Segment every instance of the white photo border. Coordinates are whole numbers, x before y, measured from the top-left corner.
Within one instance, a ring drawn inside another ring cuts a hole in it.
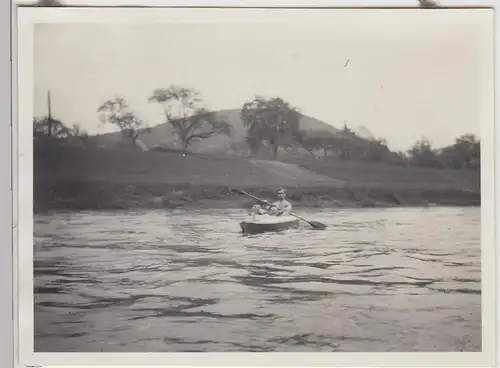
[[[0,101],[1,105],[0,112],[1,121],[0,128],[0,210],[1,214],[0,227],[0,289],[2,293],[0,304],[0,366],[10,367],[15,365],[14,354],[14,324],[13,271],[13,244],[12,239],[13,225],[11,180],[12,176],[11,167],[11,157],[12,153],[11,142],[12,137],[11,130],[11,124],[13,120],[11,114],[11,76],[11,52],[10,48],[12,41],[10,32],[11,20],[11,1],[0,1],[0,74],[2,78],[0,85]]]
[[[13,93],[12,185],[14,197],[13,205],[14,235],[14,276],[14,300],[18,302],[18,308],[14,308],[15,341],[20,365],[27,366],[117,365],[124,366],[227,366],[392,366],[445,366],[466,367],[493,366],[495,355],[495,251],[494,247],[495,211],[494,205],[495,139],[494,113],[493,56],[493,11],[488,9],[472,10],[485,13],[485,17],[491,17],[491,39],[485,38],[483,46],[486,54],[491,54],[492,58],[484,58],[482,72],[483,89],[481,131],[481,173],[482,305],[482,353],[308,353],[180,353],[34,353],[33,310],[33,163],[32,130],[33,106],[33,32],[35,23],[93,23],[134,24],[157,22],[217,21],[244,22],[267,19],[275,22],[277,11],[282,21],[310,20],[316,22],[325,21],[326,10],[308,10],[297,16],[301,10],[279,9],[271,14],[254,9],[136,8],[42,8],[20,7],[14,12],[13,26],[17,26],[17,31],[13,31],[12,49],[13,53]],[[367,10],[359,9],[352,12],[393,11],[413,11],[409,10]],[[500,35],[498,27],[495,23],[495,34]],[[432,11],[453,11],[442,9],[437,9]]]

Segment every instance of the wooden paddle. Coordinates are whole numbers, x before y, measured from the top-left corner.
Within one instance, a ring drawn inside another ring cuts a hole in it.
[[[312,227],[319,230],[323,230],[328,226],[318,221],[309,221],[303,218],[292,213],[290,213],[290,215],[303,221],[306,222]],[[235,191],[239,193],[250,197],[256,200],[261,203],[263,203],[268,205],[271,204],[267,201],[261,199],[246,192],[242,190],[234,189]]]

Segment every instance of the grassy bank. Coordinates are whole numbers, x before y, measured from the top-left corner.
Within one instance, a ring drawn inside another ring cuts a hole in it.
[[[311,162],[300,163],[306,170],[286,165],[276,170],[276,163],[261,162],[257,164],[244,159],[197,156],[184,156],[174,153],[150,152],[140,153],[134,152],[89,150],[69,148],[35,149],[34,164],[34,204],[36,212],[58,209],[93,209],[229,207],[240,208],[251,207],[253,201],[232,192],[230,188],[243,188],[257,196],[269,199],[273,198],[275,186],[285,186],[295,207],[375,207],[379,206],[480,205],[479,185],[474,181],[474,173],[449,172],[424,169],[389,167],[365,164],[362,168],[352,163],[339,163],[331,164]]]
[[[454,189],[480,192],[480,172],[433,168],[415,167],[404,167],[374,162],[375,163],[348,161],[346,162],[318,160],[296,159],[289,162],[299,165],[320,174],[340,180],[346,181],[349,185],[356,186],[360,186],[390,188],[394,190],[402,189],[404,190],[413,189],[417,190],[422,189]]]
[[[101,182],[67,181],[37,183],[35,190],[35,212],[40,212],[57,209],[75,209],[82,210],[99,209],[103,210],[112,209],[143,208],[213,208],[217,207],[232,208],[250,208],[255,202],[231,191],[230,187],[207,187],[157,184],[153,183],[123,183]],[[475,206],[480,205],[480,194],[473,192],[465,192],[457,190],[400,190],[396,191],[379,188],[343,188],[293,187],[288,189],[289,196],[295,208],[308,207],[320,208],[325,207],[371,207],[449,205],[464,206]],[[274,190],[267,188],[259,187],[255,188],[244,188],[249,192],[261,198],[272,199],[274,195]]]

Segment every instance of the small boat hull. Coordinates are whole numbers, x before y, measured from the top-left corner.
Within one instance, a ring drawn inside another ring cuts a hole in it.
[[[275,232],[282,231],[299,227],[299,220],[292,216],[280,216],[260,215],[256,215],[248,220],[242,221],[240,225],[242,232],[246,234],[255,234],[267,232]]]

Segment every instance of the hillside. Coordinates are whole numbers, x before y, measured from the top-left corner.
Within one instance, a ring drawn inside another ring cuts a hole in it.
[[[194,152],[212,151],[226,149],[234,142],[236,143],[243,142],[245,137],[245,129],[242,121],[240,117],[240,110],[236,109],[230,110],[222,110],[217,112],[218,116],[223,117],[231,124],[234,130],[234,134],[232,138],[221,136],[212,137],[193,144],[191,148]],[[155,146],[167,146],[181,148],[176,145],[175,138],[172,127],[169,123],[164,123],[151,127],[151,132],[141,136],[140,139],[149,149]],[[308,131],[329,131],[333,133],[338,132],[338,129],[328,124],[313,118],[306,116],[302,116],[300,123],[301,129]],[[104,147],[114,147],[121,139],[121,134],[117,132],[93,136],[91,138],[97,146]]]

